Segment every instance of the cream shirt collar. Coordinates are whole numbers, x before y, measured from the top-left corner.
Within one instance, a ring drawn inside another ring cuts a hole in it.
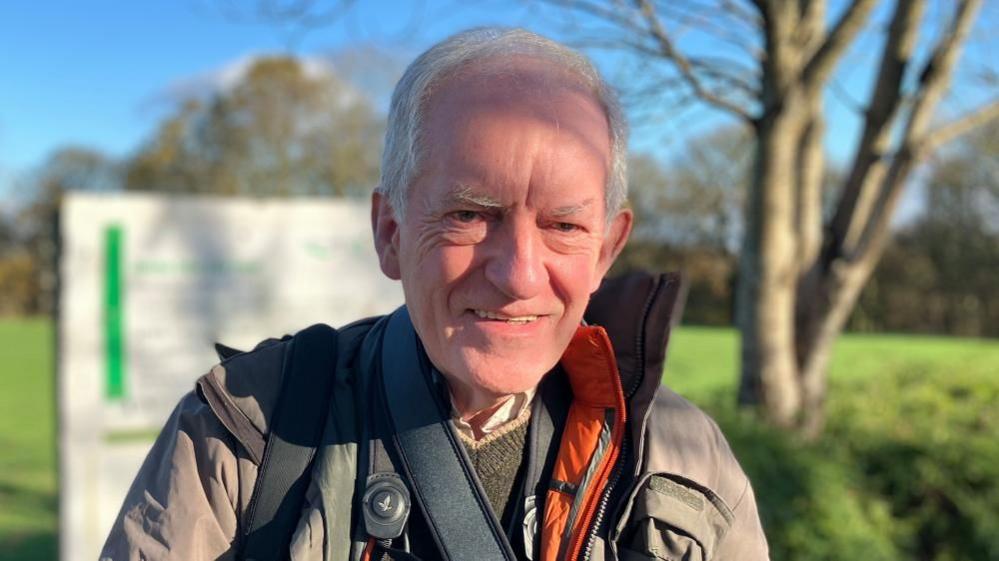
[[[472,425],[462,418],[454,407],[454,395],[449,392],[452,404],[451,413],[454,426],[461,435],[472,440],[481,440],[504,425],[518,418],[531,404],[536,393],[536,387],[527,391],[509,396],[477,429],[473,429]]]

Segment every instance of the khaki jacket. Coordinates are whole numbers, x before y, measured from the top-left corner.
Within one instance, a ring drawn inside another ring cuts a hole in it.
[[[586,315],[589,322],[607,326],[626,396],[631,445],[626,460],[633,469],[621,482],[623,499],[587,554],[591,560],[767,560],[768,552],[751,485],[715,423],[697,408],[659,383],[671,317],[679,285],[677,277],[636,275],[607,283],[594,297]],[[100,557],[104,560],[235,560],[240,547],[241,523],[252,495],[258,464],[281,382],[251,369],[241,369],[241,376],[228,376],[224,362],[199,381],[199,388],[182,399],[165,426],[130,489]],[[321,561],[352,558],[336,545],[351,542],[350,513],[354,483],[342,475],[356,473],[356,446],[342,438],[319,452],[301,517],[290,546],[290,558],[297,561]],[[338,431],[337,420],[351,408],[350,399],[340,400],[338,414],[331,414],[326,431]],[[340,351],[338,373],[349,372],[356,352]],[[253,352],[277,352],[277,344]]]

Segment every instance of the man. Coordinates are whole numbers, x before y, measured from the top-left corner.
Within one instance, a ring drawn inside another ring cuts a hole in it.
[[[584,56],[524,30],[479,29],[455,35],[417,57],[395,88],[389,117],[381,184],[372,196],[372,228],[382,271],[403,284],[406,306],[392,315],[342,328],[336,346],[335,380],[322,444],[305,477],[308,483],[291,535],[266,539],[294,559],[715,559],[761,560],[768,557],[752,489],[716,426],[701,412],[658,384],[675,284],[671,278],[644,276],[606,284],[590,302],[631,231],[632,213],[624,207],[626,130],[613,95]],[[287,351],[287,340],[222,361],[177,408],[134,482],[102,555],[107,559],[234,559],[259,535],[257,488],[269,448],[262,444],[275,424],[281,372],[259,366]],[[436,433],[432,421],[411,421],[437,399],[452,412]],[[381,527],[378,513],[401,513]],[[427,451],[427,442],[461,442]],[[478,500],[478,506],[461,502],[464,495]]]

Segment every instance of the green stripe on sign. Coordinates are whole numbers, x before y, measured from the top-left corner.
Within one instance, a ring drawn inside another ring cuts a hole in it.
[[[107,371],[105,392],[108,399],[121,399],[124,395],[124,344],[122,278],[123,246],[123,231],[120,225],[110,225],[105,228],[104,236],[105,246],[105,298],[104,302],[106,358]]]

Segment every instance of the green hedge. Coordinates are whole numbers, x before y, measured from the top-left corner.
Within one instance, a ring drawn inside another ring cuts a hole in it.
[[[716,392],[702,403],[720,424],[754,485],[774,560],[807,561],[857,559],[868,561],[909,559],[941,561],[999,559],[999,378],[985,366],[972,372],[909,371],[834,384],[830,394],[828,430],[821,439],[809,443],[773,429],[733,407],[730,392]]]

